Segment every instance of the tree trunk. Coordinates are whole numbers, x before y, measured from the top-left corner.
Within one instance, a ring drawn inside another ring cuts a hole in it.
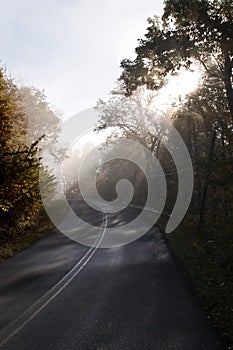
[[[232,79],[232,75],[233,63],[231,58],[228,53],[225,53],[225,59],[224,76],[224,80],[226,91],[227,98],[232,120],[233,122],[233,96]]]
[[[207,195],[208,191],[209,183],[209,179],[211,175],[212,171],[212,165],[213,155],[216,138],[216,130],[213,130],[212,138],[211,143],[210,151],[209,156],[209,165],[207,170],[205,182],[204,187],[202,200],[201,204],[200,215],[199,220],[198,233],[201,234],[203,229],[204,216],[205,212]]]

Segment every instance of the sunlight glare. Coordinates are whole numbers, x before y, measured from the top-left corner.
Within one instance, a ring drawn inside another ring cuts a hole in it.
[[[193,67],[193,71],[189,71],[185,69],[181,69],[180,75],[174,76],[170,76],[167,85],[162,88],[159,94],[156,99],[162,109],[166,109],[178,100],[183,100],[189,94],[197,89],[202,73],[199,67]]]

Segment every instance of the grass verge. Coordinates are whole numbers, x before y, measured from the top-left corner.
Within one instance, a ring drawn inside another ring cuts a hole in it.
[[[19,252],[23,250],[44,236],[49,234],[52,230],[55,227],[49,219],[45,214],[43,214],[44,216],[42,221],[38,223],[32,223],[28,228],[23,231],[25,232],[18,232],[18,233],[14,235],[14,240],[1,244],[0,249],[0,262],[2,262],[13,256]]]
[[[213,233],[200,237],[195,231],[195,227],[184,222],[175,232],[164,235],[171,252],[177,257],[179,262],[183,265],[186,273],[194,284],[198,293],[201,298],[210,318],[215,326],[219,327],[222,332],[224,338],[229,349],[233,349],[233,239],[231,234],[226,235]]]
[[[22,231],[24,232],[18,230],[13,233],[13,239],[11,238],[8,242],[1,243],[0,248],[0,262],[4,261],[18,253],[37,241],[41,238],[51,233],[51,232],[54,227],[54,225],[49,218],[45,210],[46,209],[42,209],[39,214],[37,218],[36,222],[32,222],[27,228]],[[67,212],[62,203],[63,202],[55,201],[51,204],[53,209],[60,221],[63,219]]]

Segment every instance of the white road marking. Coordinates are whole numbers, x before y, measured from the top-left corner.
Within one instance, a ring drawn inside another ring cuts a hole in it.
[[[107,224],[107,215],[103,214],[104,225],[103,228],[103,232],[98,243],[96,247],[92,247],[88,250],[80,261],[59,281],[47,292],[29,308],[25,311],[17,318],[4,328],[0,333],[0,348],[4,345],[26,326],[30,321],[34,319],[36,315],[40,312],[53,300],[65,289],[80,272],[86,265],[92,257],[98,248],[103,239],[106,230]]]

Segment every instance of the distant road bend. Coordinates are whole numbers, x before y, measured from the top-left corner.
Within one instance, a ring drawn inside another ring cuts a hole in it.
[[[205,312],[170,255],[158,229],[154,228],[140,239],[123,247],[107,249],[91,248],[73,242],[56,230],[24,251],[0,265],[0,349],[9,350],[176,350],[219,350],[225,348],[216,332],[208,322]],[[91,223],[100,225],[121,226],[137,215],[137,210],[130,208],[116,214],[103,215],[81,203],[74,202],[73,207],[78,210],[85,220]]]

